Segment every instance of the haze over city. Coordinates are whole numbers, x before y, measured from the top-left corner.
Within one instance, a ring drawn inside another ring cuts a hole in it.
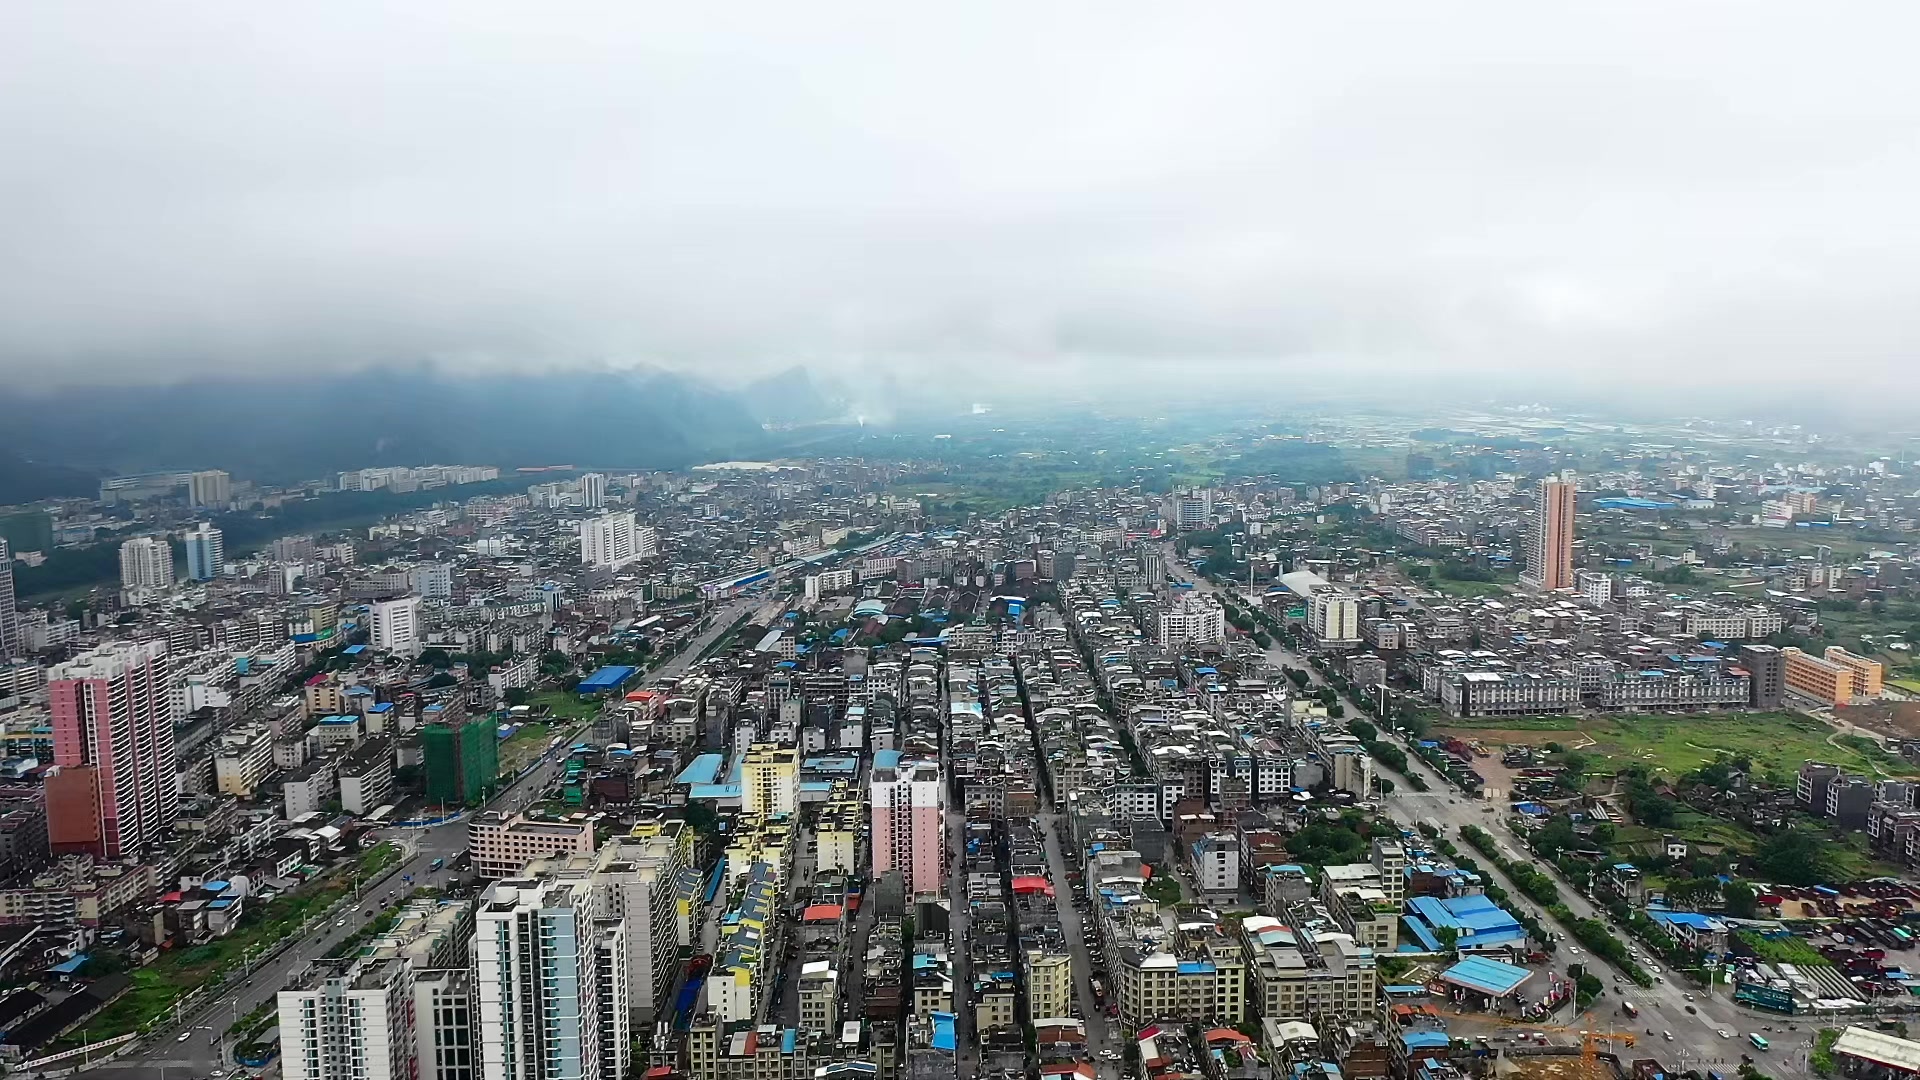
[[[241,378],[418,364],[459,372],[661,367],[727,386],[793,366],[911,396],[984,376],[1151,398],[1156,381],[1501,376],[1600,392],[1681,370],[1749,393],[1822,377],[1885,381],[1911,364],[1918,233],[1906,204],[1920,181],[1920,78],[1903,53],[1918,18],[1910,5],[1869,4],[1840,19],[1784,3],[1359,5],[978,4],[936,14],[879,3],[541,6],[433,2],[272,11],[237,2],[118,8],[104,32],[98,12],[61,3],[16,3],[0,15],[0,135],[13,150],[0,170],[0,365],[14,389],[110,380],[160,384],[212,372]]]
[[[0,1075],[91,1080],[1920,1080],[1920,426],[1911,419],[1920,103],[1911,7],[1704,3],[1253,4],[508,3],[83,5],[0,3]]]

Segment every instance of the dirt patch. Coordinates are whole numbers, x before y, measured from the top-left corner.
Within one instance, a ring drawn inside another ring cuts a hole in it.
[[[1836,717],[1856,726],[1884,735],[1904,739],[1920,739],[1920,702],[1901,701],[1885,701],[1867,704],[1834,708]]]

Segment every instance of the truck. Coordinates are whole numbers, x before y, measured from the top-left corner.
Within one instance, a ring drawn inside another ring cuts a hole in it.
[[[1638,1018],[1640,1010],[1635,1004],[1629,1001],[1623,1001],[1621,1004],[1621,1011],[1630,1018]]]

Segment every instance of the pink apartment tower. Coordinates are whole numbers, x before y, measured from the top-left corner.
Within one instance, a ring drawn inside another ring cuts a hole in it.
[[[900,751],[886,750],[876,753],[870,788],[872,867],[876,875],[892,870],[901,871],[907,896],[941,892],[944,864],[945,796],[938,763],[930,760],[903,760]]]
[[[165,641],[105,644],[49,671],[48,690],[52,720],[55,772],[46,782],[49,840],[54,853],[87,853],[106,860],[135,852],[168,834],[179,811],[176,750]]]

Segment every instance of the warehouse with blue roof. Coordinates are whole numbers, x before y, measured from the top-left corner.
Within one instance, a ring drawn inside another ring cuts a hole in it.
[[[579,695],[587,695],[613,692],[622,688],[637,672],[636,667],[621,665],[608,665],[600,668],[578,684],[575,689]]]
[[[1429,951],[1445,951],[1437,931],[1450,928],[1455,934],[1454,948],[1463,953],[1502,950],[1525,950],[1527,932],[1516,918],[1482,894],[1470,894],[1447,899],[1425,896],[1411,897],[1407,902],[1408,912],[1402,920],[1414,937]]]

